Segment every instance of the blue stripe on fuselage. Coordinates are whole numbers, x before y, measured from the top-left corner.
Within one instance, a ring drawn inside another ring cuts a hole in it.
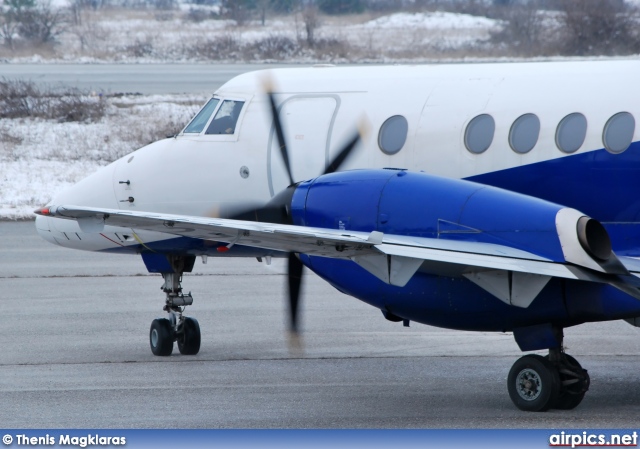
[[[543,199],[576,209],[602,222],[610,234],[614,250],[621,255],[640,256],[640,142],[635,142],[622,154],[612,154],[603,149],[559,158],[470,177],[466,179]]]

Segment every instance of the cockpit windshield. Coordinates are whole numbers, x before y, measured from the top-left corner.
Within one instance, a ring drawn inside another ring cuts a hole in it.
[[[212,98],[200,111],[184,130],[183,133],[200,133],[204,128],[212,114],[216,108],[220,100],[216,98]]]
[[[237,122],[244,103],[243,101],[228,100],[224,100],[214,118],[207,129],[205,134],[209,135],[212,134],[234,134]]]

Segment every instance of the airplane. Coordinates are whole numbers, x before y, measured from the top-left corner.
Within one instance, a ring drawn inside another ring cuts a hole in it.
[[[198,321],[183,314],[194,298],[182,291],[182,274],[192,271],[196,257],[288,258],[290,329],[298,332],[297,316],[302,268],[306,267],[340,291],[380,309],[386,320],[473,331],[511,332],[522,352],[548,350],[548,355],[526,354],[514,363],[506,379],[509,396],[518,409],[534,412],[578,407],[590,385],[589,373],[563,348],[563,329],[581,323],[623,319],[640,327],[640,180],[640,141],[635,119],[640,116],[640,91],[636,90],[640,60],[584,61],[340,67],[322,66],[249,72],[222,85],[178,135],[150,144],[116,161],[59,194],[37,211],[36,228],[43,239],[66,248],[140,255],[149,272],[163,274],[166,317],[152,321],[149,344],[155,356],[171,355],[175,341],[181,354],[198,354],[201,338]]]

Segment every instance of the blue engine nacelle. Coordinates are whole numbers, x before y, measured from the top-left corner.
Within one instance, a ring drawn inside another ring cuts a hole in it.
[[[377,231],[385,234],[454,240],[499,245],[528,252],[555,262],[573,264],[606,273],[624,270],[612,251],[609,237],[600,223],[573,209],[532,197],[472,182],[395,169],[348,171],[324,175],[291,187],[274,199],[273,206],[269,211],[278,211],[295,225],[366,232]],[[566,326],[590,320],[611,319],[638,311],[638,301],[607,285],[552,279],[533,302],[526,309],[508,305],[462,276],[418,271],[405,287],[386,284],[353,262],[327,258],[302,256],[303,262],[315,272],[343,292],[358,298],[393,315],[431,325],[468,330],[505,330],[546,323],[561,323]],[[278,215],[273,215],[274,222],[282,222]],[[285,208],[275,206],[286,203]]]
[[[293,195],[291,206],[291,216],[295,225],[369,232],[374,230],[389,234],[489,243],[513,247],[558,262],[566,261],[558,231],[558,213],[567,208],[550,202],[473,182],[393,169],[349,171],[325,175],[300,184]],[[612,251],[608,237],[597,221],[587,218],[583,223],[585,228],[580,236],[580,224],[572,224],[571,232],[578,236],[581,247],[593,257],[597,256],[606,260]]]

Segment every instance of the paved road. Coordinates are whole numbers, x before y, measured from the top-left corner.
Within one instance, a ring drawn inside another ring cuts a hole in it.
[[[126,428],[130,427],[157,428],[450,428],[576,428],[639,427],[640,399],[640,330],[621,322],[586,325],[567,330],[566,344],[592,375],[592,387],[581,406],[574,411],[528,414],[517,411],[507,396],[505,382],[508,369],[520,354],[510,335],[457,332],[417,325],[407,328],[385,321],[377,310],[337,292],[313,275],[306,276],[304,306],[305,354],[290,354],[285,343],[283,307],[283,265],[275,262],[269,267],[252,260],[210,260],[206,266],[198,263],[193,275],[186,276],[183,285],[197,298],[189,313],[200,321],[203,334],[202,351],[196,356],[152,357],[148,345],[148,326],[161,309],[160,277],[146,275],[142,262],[134,257],[94,254],[58,248],[38,239],[32,223],[0,222],[0,288],[3,304],[0,331],[0,420],[5,428]]]
[[[40,84],[54,85],[63,84],[84,89],[112,93],[173,94],[187,93],[192,94],[211,94],[224,83],[236,75],[250,71],[280,67],[289,67],[293,65],[273,64],[0,64],[0,78],[15,79],[28,79]]]

